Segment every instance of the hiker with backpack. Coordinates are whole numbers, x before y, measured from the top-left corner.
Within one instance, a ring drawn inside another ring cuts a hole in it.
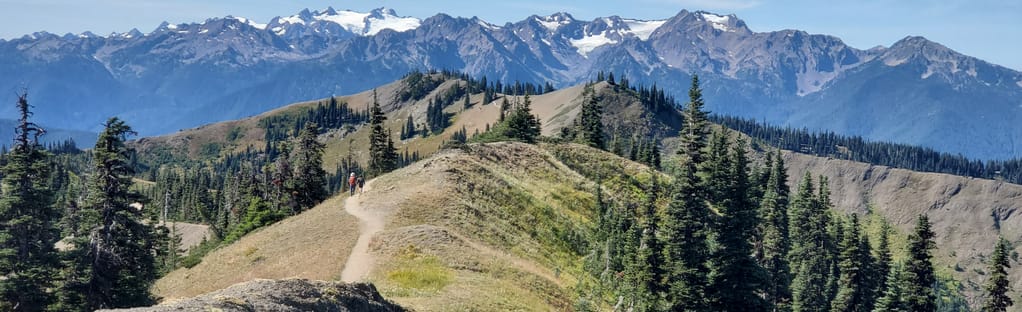
[[[357,179],[357,184],[359,191],[360,195],[362,193],[364,193],[364,187],[365,183],[364,176],[359,176]]]
[[[349,177],[348,181],[349,187],[350,196],[353,196],[355,192],[356,184],[356,176],[354,172],[352,172]]]

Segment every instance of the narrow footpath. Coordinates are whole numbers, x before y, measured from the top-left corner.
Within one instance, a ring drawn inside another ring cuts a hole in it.
[[[355,246],[350,254],[341,274],[341,280],[345,282],[354,282],[366,280],[374,264],[374,259],[372,255],[369,251],[369,245],[373,237],[383,230],[385,221],[383,215],[362,208],[361,203],[363,194],[356,193],[345,200],[345,211],[360,220],[360,233]],[[364,192],[370,192],[372,181],[366,181]]]

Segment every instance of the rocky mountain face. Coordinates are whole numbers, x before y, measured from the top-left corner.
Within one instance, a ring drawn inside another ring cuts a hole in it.
[[[529,17],[519,22],[495,25],[476,18],[462,18],[439,14],[423,20],[400,16],[392,10],[380,9],[365,13],[328,9],[275,18],[264,25],[242,17],[213,18],[200,23],[173,25],[164,23],[151,32],[131,31],[104,37],[89,33],[61,35],[38,33],[0,42],[0,90],[28,86],[42,122],[95,131],[105,117],[116,114],[126,119],[144,135],[164,133],[209,122],[243,117],[300,100],[361,91],[392,81],[414,69],[450,69],[493,80],[544,82],[566,86],[593,79],[598,71],[610,71],[635,83],[654,84],[684,98],[692,73],[700,74],[709,111],[753,118],[771,123],[827,130],[874,139],[922,145],[978,158],[1008,158],[1022,153],[1022,128],[1016,126],[1022,119],[1022,73],[966,56],[920,37],[908,37],[890,46],[863,50],[847,46],[838,38],[792,30],[756,32],[736,16],[684,11],[665,20],[645,21],[612,16],[582,22],[566,13]],[[0,113],[10,115],[14,107],[2,106]]]

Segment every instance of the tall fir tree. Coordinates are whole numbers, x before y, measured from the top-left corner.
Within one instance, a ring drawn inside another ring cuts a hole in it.
[[[989,277],[984,288],[985,294],[985,300],[983,306],[982,311],[987,312],[1002,312],[1007,310],[1013,303],[1012,299],[1007,295],[1011,290],[1007,269],[1011,267],[1008,258],[1008,242],[1001,236],[997,242],[988,267]]]
[[[911,310],[906,299],[907,291],[910,287],[908,278],[905,273],[903,265],[891,265],[889,272],[885,279],[886,283],[882,296],[878,298],[875,305],[874,312],[914,312],[918,310]]]
[[[701,94],[698,75],[693,75],[689,95],[690,100],[683,112],[683,118],[684,124],[681,135],[682,148],[678,151],[687,155],[697,166],[703,162],[703,150],[706,146],[709,133],[709,123],[707,118],[708,112],[703,110],[705,104]]]
[[[905,272],[908,282],[908,287],[905,291],[905,300],[909,309],[913,311],[936,311],[936,295],[933,287],[936,279],[932,262],[932,251],[935,247],[934,239],[935,235],[932,230],[927,216],[921,214],[917,221],[915,229],[908,239],[908,256],[905,266]]]
[[[135,133],[122,121],[115,117],[104,123],[105,129],[100,135],[92,152],[94,167],[90,178],[89,193],[84,206],[77,213],[77,231],[73,235],[71,251],[69,255],[70,265],[64,277],[64,284],[61,290],[61,310],[91,310],[105,308],[120,308],[147,305],[154,301],[149,291],[158,274],[154,259],[158,246],[154,228],[142,222],[141,211],[130,205],[140,197],[130,190],[133,169],[129,163],[129,150],[124,143],[127,136]]]
[[[318,126],[314,123],[308,122],[299,134],[297,144],[291,153],[294,170],[294,185],[290,187],[299,209],[304,210],[312,207],[328,197],[326,186],[326,172],[322,166],[322,156],[325,145],[317,140]]]
[[[15,311],[41,311],[54,301],[52,289],[58,259],[54,244],[60,237],[55,225],[60,213],[53,207],[54,197],[48,180],[51,170],[49,160],[51,156],[38,143],[37,138],[46,131],[29,121],[31,114],[26,93],[21,93],[17,102],[19,116],[14,143],[0,171],[0,268],[0,310]]]
[[[767,272],[769,278],[765,293],[765,298],[775,311],[787,311],[791,304],[791,292],[790,288],[791,274],[787,257],[790,249],[788,217],[788,210],[790,190],[786,182],[787,178],[786,169],[780,154],[778,151],[768,170],[768,177],[762,200],[760,204],[760,212],[762,220],[762,250],[760,256],[760,264]]]
[[[647,191],[642,223],[640,229],[641,235],[638,247],[635,254],[634,285],[636,289],[636,303],[634,311],[658,311],[663,310],[660,298],[665,291],[661,283],[663,276],[663,249],[657,237],[660,223],[656,207],[656,202],[660,186],[655,172],[652,172],[650,185]]]
[[[390,133],[384,124],[387,118],[384,114],[379,104],[377,95],[374,89],[373,96],[373,103],[370,112],[370,125],[371,129],[369,150],[370,158],[368,168],[369,174],[373,176],[378,176],[396,169],[398,158],[397,153],[393,146],[393,142],[390,137]]]
[[[871,294],[870,275],[869,267],[872,262],[868,244],[863,244],[864,240],[861,231],[861,226],[857,215],[853,214],[840,243],[839,265],[840,271],[838,289],[835,299],[831,302],[831,312],[868,312],[872,310],[873,300]]]
[[[875,290],[874,294],[878,299],[886,293],[887,281],[893,262],[892,258],[893,256],[890,249],[890,240],[889,236],[891,230],[889,222],[882,221],[877,243],[877,247],[874,251],[875,264],[873,269],[874,273],[874,280]]]
[[[724,155],[727,160],[717,160],[712,146],[710,158],[706,162],[713,168],[722,168],[724,172],[724,183],[709,183],[709,185],[724,188],[717,190],[707,190],[712,194],[720,194],[715,204],[720,215],[718,222],[713,222],[711,239],[716,247],[712,249],[709,264],[710,269],[708,297],[711,305],[711,309],[717,311],[768,311],[768,305],[761,295],[767,283],[766,273],[753,257],[752,240],[758,223],[757,208],[749,199],[748,164],[745,142],[740,140],[731,146],[730,151]],[[711,172],[710,179],[718,178]]]
[[[699,180],[695,163],[690,159],[683,157],[674,179],[671,194],[671,201],[667,208],[661,228],[662,234],[665,266],[664,271],[664,286],[667,291],[665,296],[666,306],[670,311],[709,311],[706,300],[707,271],[706,262],[709,257],[709,248],[707,244],[707,226],[710,212],[697,186]]]
[[[826,292],[828,302],[832,302],[835,298],[838,290],[840,274],[839,260],[840,248],[840,244],[843,239],[844,231],[843,219],[838,216],[831,218],[828,213],[828,222],[826,225],[827,238],[823,242],[823,252],[826,257],[829,270],[827,277]],[[819,178],[819,185],[817,197],[817,205],[821,206],[819,211],[831,211],[832,205],[830,201],[830,192],[827,178],[821,175]]]
[[[827,232],[829,225],[829,212],[821,202],[818,193],[814,192],[814,187],[810,173],[807,172],[800,183],[797,194],[790,206],[789,217],[791,248],[788,255],[788,260],[792,269],[793,279],[791,283],[792,299],[792,311],[798,312],[805,311],[830,311],[830,299],[828,293],[827,282],[830,275],[829,256],[826,250],[825,245],[830,238]]]
[[[605,148],[602,115],[603,114],[601,105],[591,87],[586,87],[589,94],[588,100],[583,104],[582,109],[574,124],[577,129],[575,133],[575,140],[580,143],[593,147],[603,149]]]

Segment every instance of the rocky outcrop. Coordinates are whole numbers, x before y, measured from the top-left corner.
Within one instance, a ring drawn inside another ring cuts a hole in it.
[[[228,288],[196,297],[149,307],[108,311],[133,311],[137,312],[176,311],[349,311],[383,312],[388,311],[406,311],[405,309],[383,298],[372,284],[305,280],[307,279],[287,279],[285,280],[258,280],[237,284]]]

